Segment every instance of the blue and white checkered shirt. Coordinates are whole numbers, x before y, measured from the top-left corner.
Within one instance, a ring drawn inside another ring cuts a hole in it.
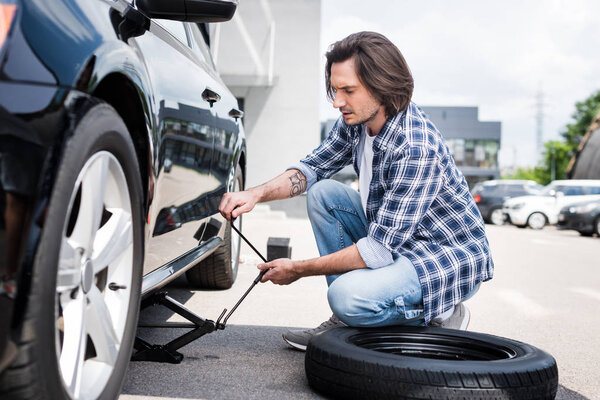
[[[406,110],[389,119],[373,142],[373,172],[367,204],[368,235],[357,242],[359,253],[369,268],[376,268],[391,264],[400,254],[408,257],[417,270],[423,292],[424,316],[426,323],[459,302],[480,282],[492,279],[493,265],[482,219],[462,174],[458,169],[440,133],[419,107],[412,102]],[[292,167],[300,170],[306,176],[308,189],[317,181],[328,178],[351,162],[358,175],[362,151],[360,140],[363,125],[349,126],[340,117],[325,141],[309,155]]]

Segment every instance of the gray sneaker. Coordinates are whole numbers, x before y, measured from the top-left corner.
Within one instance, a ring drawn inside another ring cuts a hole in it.
[[[302,351],[306,351],[309,340],[315,335],[328,330],[339,327],[344,327],[348,326],[334,315],[332,315],[330,319],[324,322],[315,328],[309,329],[295,329],[286,330],[282,335],[284,341],[295,349]]]
[[[448,328],[449,329],[466,330],[470,321],[470,310],[462,303],[458,303],[455,307],[453,314],[445,320],[441,320],[440,318],[435,318],[430,321],[429,326],[434,327]]]

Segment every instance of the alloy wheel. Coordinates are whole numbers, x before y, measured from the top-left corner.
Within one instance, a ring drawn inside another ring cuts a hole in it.
[[[502,210],[503,209],[496,209],[491,213],[490,220],[494,225],[503,225],[505,221],[505,216]]]
[[[123,338],[131,298],[133,253],[133,232],[130,196],[124,172],[118,160],[109,152],[101,151],[89,158],[79,174],[72,193],[65,224],[62,233],[56,288],[55,312],[56,330],[56,349],[63,383],[70,396],[75,399],[97,398],[105,387],[116,365]]]
[[[538,212],[534,212],[536,213],[531,214],[528,219],[528,225],[533,229],[537,230],[541,229],[545,226],[546,222],[546,219],[544,215]]]

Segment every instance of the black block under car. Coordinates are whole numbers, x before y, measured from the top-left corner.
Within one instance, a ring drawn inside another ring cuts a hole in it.
[[[211,57],[208,23],[226,21],[234,15],[238,1],[190,0],[110,0],[0,0],[0,278],[0,399],[117,399],[132,352],[141,298],[145,298],[184,272],[193,286],[226,289],[236,280],[240,241],[216,209],[224,192],[244,188],[246,145],[238,102],[220,79]]]

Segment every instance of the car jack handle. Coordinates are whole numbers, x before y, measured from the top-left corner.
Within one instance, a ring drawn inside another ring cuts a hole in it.
[[[268,269],[265,269],[260,272],[251,285],[248,289],[231,310],[225,317],[227,310],[226,308],[223,310],[216,323],[216,329],[220,329],[222,330],[225,328],[227,321],[233,312],[234,312],[249,293],[261,280],[263,276],[267,273]],[[256,253],[266,264],[268,261],[248,240],[234,225],[232,220],[230,220],[231,226],[240,236]],[[222,323],[220,320],[225,316]]]

